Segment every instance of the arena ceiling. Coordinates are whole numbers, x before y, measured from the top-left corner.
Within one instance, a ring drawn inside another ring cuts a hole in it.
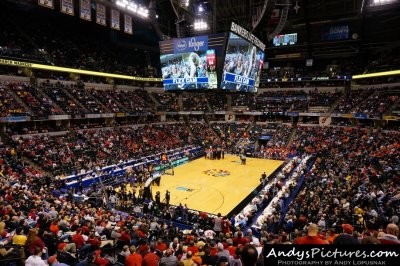
[[[185,7],[183,0],[157,0],[159,6],[172,5],[175,12],[167,14],[168,19],[175,15],[175,22],[179,27],[169,25],[169,32],[173,36],[181,35],[180,37],[193,35],[228,31],[232,21],[252,30],[260,39],[266,43],[269,50],[268,55],[269,59],[276,59],[276,55],[301,54],[300,58],[326,58],[347,57],[361,54],[365,51],[385,49],[389,46],[398,45],[400,33],[400,0],[385,0],[386,4],[381,6],[373,4],[376,0],[321,0],[317,1],[305,0],[190,0],[191,6]],[[321,41],[321,28],[332,25],[348,25],[351,37],[346,40],[331,42]],[[273,48],[270,40],[278,33],[298,33],[298,45],[291,47],[285,47]],[[203,18],[209,23],[209,30],[202,32],[193,31],[192,21],[198,18]],[[200,4],[204,9],[203,14],[199,14],[197,8]],[[287,10],[287,19],[282,19],[285,9]],[[162,21],[161,25],[168,25],[168,21]],[[259,14],[263,14],[262,19]]]
[[[267,44],[268,50],[267,57],[271,60],[278,60],[292,54],[300,54],[300,58],[309,58],[349,57],[359,55],[366,51],[376,51],[400,44],[400,0],[261,0],[136,0],[140,3],[148,7],[154,15],[151,21],[144,21],[136,24],[136,33],[141,34],[135,41],[146,38],[169,38],[190,36],[228,31],[232,21],[252,30],[254,34]],[[321,27],[341,24],[349,25],[351,37],[346,40],[331,42],[321,41]],[[291,47],[272,47],[271,38],[278,33],[298,33],[298,44]],[[209,26],[208,30],[200,32],[194,31],[193,24],[196,19],[204,19]],[[21,5],[22,7],[37,6],[37,0],[16,1],[6,0],[11,3]],[[115,0],[97,0],[110,6],[115,6]],[[373,4],[380,1],[387,3],[381,7]],[[200,4],[204,12],[198,12]],[[286,14],[286,19],[281,18]]]

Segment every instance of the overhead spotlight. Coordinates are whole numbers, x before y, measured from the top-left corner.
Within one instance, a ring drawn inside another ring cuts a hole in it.
[[[194,24],[193,24],[195,32],[196,31],[203,31],[208,29],[208,24],[202,19],[198,19],[200,20],[195,20]]]
[[[127,0],[118,0],[114,3],[116,3],[116,5],[129,11],[132,13],[135,13],[142,17],[147,18],[149,15],[149,10],[146,8],[137,4],[133,1]]]
[[[204,12],[204,9],[202,5],[200,4],[198,7],[198,12],[200,13]]]

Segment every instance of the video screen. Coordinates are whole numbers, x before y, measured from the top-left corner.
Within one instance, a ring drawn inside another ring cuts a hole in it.
[[[276,46],[282,46],[293,45],[297,43],[297,33],[293,33],[291,34],[277,35],[277,36],[273,38],[273,45]]]
[[[206,51],[197,51],[178,54],[169,54],[160,56],[164,89],[165,91],[180,90],[198,90],[217,89],[216,56],[214,50],[208,50]]]
[[[260,76],[263,66],[264,52],[253,44],[232,33],[230,33],[228,41],[223,69],[223,74],[221,84],[221,88],[228,91],[249,92],[257,92],[260,81]]]

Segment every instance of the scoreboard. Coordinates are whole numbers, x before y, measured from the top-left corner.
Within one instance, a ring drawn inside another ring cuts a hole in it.
[[[297,43],[297,33],[293,33],[291,34],[277,35],[273,40],[273,45],[276,46],[282,46],[293,45]]]

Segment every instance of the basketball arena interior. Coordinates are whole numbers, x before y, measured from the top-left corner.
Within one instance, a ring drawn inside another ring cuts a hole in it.
[[[1,0],[0,5],[0,265],[137,265],[154,266],[231,265],[399,265],[400,165],[400,0],[33,0],[19,1]],[[332,257],[321,255],[321,263],[312,260],[322,247],[367,252],[363,258]],[[312,249],[311,259],[293,252],[274,256],[276,250],[288,251],[294,248],[306,252]],[[382,255],[390,249],[397,254],[389,261]],[[382,252],[377,258],[371,254],[378,250]]]

